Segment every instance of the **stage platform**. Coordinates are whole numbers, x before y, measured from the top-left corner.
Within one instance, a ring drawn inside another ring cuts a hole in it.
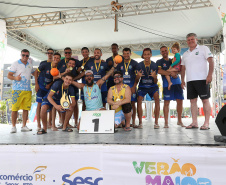
[[[163,118],[159,118],[160,129],[154,129],[153,124],[144,119],[143,120],[143,129],[133,129],[129,132],[125,132],[122,128],[119,128],[117,133],[113,134],[79,134],[77,129],[73,129],[74,131],[70,133],[60,131],[52,131],[49,129],[47,134],[41,135],[36,135],[36,123],[29,123],[28,127],[34,130],[30,132],[21,132],[20,129],[21,125],[19,123],[17,126],[17,133],[13,134],[10,134],[11,126],[12,125],[0,124],[1,135],[0,140],[0,145],[47,145],[70,144],[106,144],[141,145],[157,145],[192,146],[226,146],[226,143],[216,142],[214,140],[214,135],[221,135],[215,123],[215,119],[211,117],[210,126],[210,130],[190,129],[186,129],[177,125],[177,119],[172,117],[168,129],[163,128],[164,124]],[[188,126],[191,122],[191,118],[183,118],[183,123]],[[204,121],[204,117],[198,117],[200,127]]]

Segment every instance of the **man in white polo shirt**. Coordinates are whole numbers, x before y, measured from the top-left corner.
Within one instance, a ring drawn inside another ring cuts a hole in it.
[[[192,119],[192,123],[185,128],[189,129],[198,128],[197,115],[197,101],[198,95],[203,102],[203,108],[205,116],[205,120],[204,124],[200,128],[200,130],[209,130],[209,120],[211,111],[211,107],[209,102],[210,92],[210,84],[212,80],[212,76],[214,67],[213,55],[212,54],[207,46],[197,44],[197,35],[194,33],[189,33],[186,37],[187,43],[189,48],[183,55],[182,60],[181,79],[182,81],[181,85],[183,89],[185,86],[185,80],[184,82],[185,73],[186,71],[187,91],[187,98],[190,99],[191,107]]]
[[[18,110],[21,109],[23,110],[23,125],[21,129],[22,132],[30,131],[33,129],[29,129],[26,125],[26,123],[28,116],[28,111],[30,110],[31,106],[31,89],[30,84],[31,74],[34,73],[33,66],[31,62],[32,61],[28,61],[29,57],[30,54],[28,50],[24,49],[21,52],[21,59],[17,61],[12,64],[7,77],[11,80],[13,80],[12,85],[12,128],[11,133],[15,133],[17,132],[16,125]]]

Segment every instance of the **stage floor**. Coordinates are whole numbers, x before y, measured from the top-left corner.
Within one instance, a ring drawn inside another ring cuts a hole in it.
[[[21,125],[17,125],[17,133],[13,134],[10,134],[11,126],[12,125],[0,124],[1,135],[0,140],[0,144],[5,145],[25,145],[66,144],[114,144],[137,145],[174,145],[209,146],[226,146],[226,143],[216,142],[214,140],[214,135],[221,135],[215,123],[215,119],[211,117],[210,126],[210,130],[190,129],[186,129],[183,127],[177,126],[177,119],[172,117],[168,129],[163,128],[164,124],[163,118],[159,118],[160,129],[154,129],[153,124],[144,119],[143,120],[143,129],[133,129],[129,132],[125,132],[122,128],[119,128],[117,133],[113,134],[79,134],[77,129],[73,129],[74,131],[70,133],[62,132],[61,130],[53,132],[49,129],[47,134],[41,135],[36,135],[36,123],[29,123],[28,127],[34,130],[30,132],[21,132],[20,129]],[[191,118],[183,118],[183,123],[188,126],[191,122]],[[204,117],[198,117],[200,127],[204,121]]]

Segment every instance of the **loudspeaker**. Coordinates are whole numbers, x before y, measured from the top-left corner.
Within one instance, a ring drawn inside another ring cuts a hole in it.
[[[217,116],[215,122],[217,125],[220,132],[222,136],[226,136],[226,105],[223,107],[222,107]]]

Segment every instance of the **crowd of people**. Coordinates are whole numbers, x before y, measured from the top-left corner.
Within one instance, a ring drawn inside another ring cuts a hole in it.
[[[212,75],[214,66],[213,57],[208,47],[199,45],[196,33],[189,33],[186,37],[188,49],[183,55],[183,57],[180,56],[180,46],[177,42],[171,48],[174,55],[173,59],[169,58],[169,52],[167,46],[161,46],[160,51],[162,58],[156,62],[151,61],[152,51],[150,48],[144,48],[142,55],[143,61],[137,62],[131,58],[131,48],[124,48],[122,52],[122,63],[116,63],[114,58],[118,55],[119,49],[117,43],[111,44],[112,56],[105,61],[101,59],[102,53],[101,49],[97,48],[94,51],[94,56],[90,57],[88,48],[84,47],[80,50],[84,59],[80,60],[72,58],[72,50],[68,46],[64,50],[65,59],[61,59],[61,55],[52,49],[47,49],[47,60],[41,62],[38,68],[34,70],[31,62],[27,62],[31,52],[25,49],[21,50],[21,59],[13,63],[8,74],[8,78],[12,81],[12,126],[11,133],[17,133],[16,124],[18,110],[22,109],[23,124],[20,131],[24,132],[33,130],[26,126],[29,111],[31,107],[31,90],[30,83],[31,75],[35,76],[36,103],[38,103],[36,112],[37,118],[37,135],[46,134],[49,127],[54,131],[61,129],[66,132],[73,132],[72,127],[79,127],[78,111],[79,89],[81,89],[81,98],[83,101],[82,111],[106,110],[106,103],[110,104],[110,109],[115,111],[115,127],[122,127],[126,131],[131,131],[131,127],[139,129],[143,129],[142,120],[142,101],[147,93],[155,101],[155,118],[154,129],[160,128],[158,121],[160,109],[159,90],[157,83],[157,75],[161,74],[163,83],[163,93],[164,105],[163,110],[165,123],[163,128],[169,128],[168,122],[169,106],[171,100],[176,100],[177,104],[178,125],[189,129],[198,128],[197,113],[197,98],[199,96],[203,103],[203,108],[205,116],[205,123],[199,128],[202,130],[209,130],[209,120],[211,109],[209,101],[210,93],[210,87],[209,85],[212,80]],[[185,73],[187,84],[187,98],[190,99],[192,118],[192,123],[185,127],[182,122],[183,98],[184,100],[183,91],[185,87]],[[55,121],[57,112],[59,115],[61,126],[57,128]],[[59,71],[58,75],[52,77],[51,70],[56,67]],[[68,123],[74,113],[75,122],[73,126]],[[62,105],[62,98],[66,99],[65,103],[67,108]],[[139,123],[138,126],[135,121],[137,112]],[[77,81],[81,79],[81,84]],[[49,113],[49,119],[46,118]]]

